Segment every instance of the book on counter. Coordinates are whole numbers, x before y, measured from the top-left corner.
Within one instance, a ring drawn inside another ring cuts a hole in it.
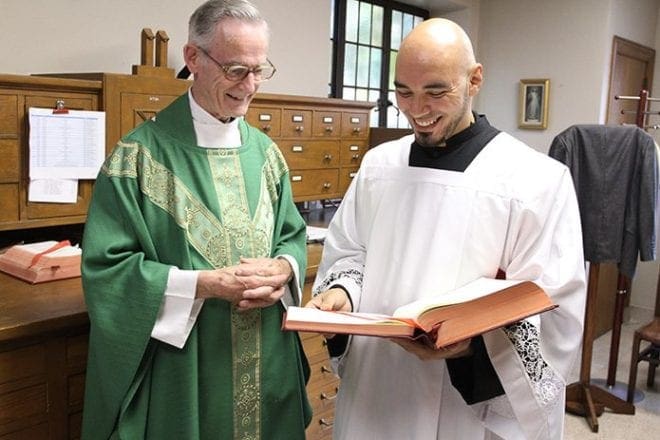
[[[327,234],[327,228],[307,225],[306,229],[307,243],[323,243]]]
[[[4,272],[33,284],[61,279],[77,277],[81,275],[80,267],[82,250],[77,245],[73,247],[67,239],[63,241],[44,241],[36,243],[15,245],[8,248],[4,253],[0,254],[0,271]]]
[[[323,333],[328,334],[349,334],[386,337],[405,337],[415,339],[427,339],[429,343],[438,348],[450,345],[510,324],[557,307],[542,288],[530,281],[517,281],[481,278],[462,287],[435,297],[424,298],[397,308],[391,316],[381,314],[357,312],[322,311],[311,307],[288,307],[281,327],[286,330]]]

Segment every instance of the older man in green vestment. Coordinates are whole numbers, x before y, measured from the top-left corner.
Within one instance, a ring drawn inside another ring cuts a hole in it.
[[[96,183],[83,239],[83,285],[91,322],[90,343],[82,435],[87,439],[302,439],[311,414],[304,387],[309,369],[297,335],[279,330],[285,305],[300,302],[300,283],[306,270],[305,224],[293,203],[287,165],[274,142],[242,119],[261,81],[269,79],[276,70],[267,58],[268,26],[255,8],[245,0],[211,0],[200,6],[190,18],[189,40],[184,49],[185,63],[195,77],[191,89],[151,119],[124,136],[105,162]]]

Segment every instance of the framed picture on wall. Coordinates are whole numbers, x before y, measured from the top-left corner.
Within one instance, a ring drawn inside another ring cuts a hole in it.
[[[528,129],[546,129],[548,118],[548,103],[550,79],[520,79],[520,93],[519,128]]]

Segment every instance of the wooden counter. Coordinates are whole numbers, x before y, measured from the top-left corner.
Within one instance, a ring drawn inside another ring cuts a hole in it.
[[[75,439],[80,437],[89,328],[89,322],[82,292],[81,279],[75,278],[33,285],[0,272],[0,440],[19,439]],[[315,417],[307,431],[309,439],[331,438],[335,396],[339,381],[329,370],[329,361],[323,338],[315,334],[303,334],[303,345],[312,369],[312,376],[307,386]],[[305,300],[308,296],[320,260],[322,244],[309,244],[308,249],[308,267],[305,276]]]
[[[0,439],[30,438],[35,439],[56,439],[79,438],[84,392],[84,377],[87,357],[88,319],[82,293],[80,277],[34,285],[0,273]]]

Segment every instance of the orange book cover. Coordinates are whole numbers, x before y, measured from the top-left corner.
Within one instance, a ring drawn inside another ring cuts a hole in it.
[[[23,280],[34,284],[49,281],[80,276],[81,250],[78,246],[72,246],[69,241],[44,241],[42,242],[12,246],[0,255],[0,270]]]
[[[539,286],[529,281],[520,282],[482,278],[463,287],[436,297],[425,298],[397,308],[391,316],[371,313],[322,311],[314,308],[288,307],[283,322],[283,330],[290,330],[331,334],[355,334],[371,336],[390,337],[426,338],[436,347],[444,347],[557,307]]]

